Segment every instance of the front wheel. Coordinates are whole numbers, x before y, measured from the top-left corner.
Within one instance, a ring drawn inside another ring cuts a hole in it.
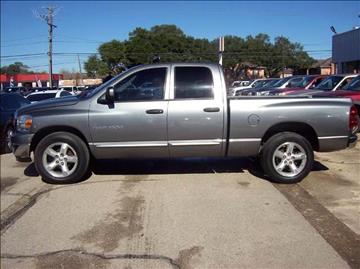
[[[261,164],[266,174],[274,181],[280,183],[295,183],[299,182],[309,174],[313,166],[314,160],[314,156],[312,147],[308,140],[302,136],[291,132],[282,132],[273,136],[264,144],[261,156]]]
[[[89,168],[89,162],[90,158],[89,151],[83,140],[71,133],[63,132],[55,132],[43,138],[36,147],[34,157],[37,170],[45,182],[53,184],[61,184],[78,182],[82,180],[86,174]]]
[[[6,130],[5,135],[5,139],[4,152],[6,153],[10,153],[12,150],[11,138],[14,132],[14,130],[12,126],[8,126],[8,128]]]

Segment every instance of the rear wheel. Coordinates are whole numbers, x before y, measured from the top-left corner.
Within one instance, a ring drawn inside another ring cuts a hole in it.
[[[302,136],[291,132],[282,132],[272,137],[264,144],[261,156],[261,164],[266,174],[274,181],[280,183],[294,183],[299,182],[309,174],[313,166],[314,156],[312,147],[308,140]]]
[[[87,173],[89,166],[89,162],[90,158],[89,151],[83,140],[74,134],[63,132],[56,132],[45,137],[40,141],[35,150],[34,159],[35,157],[35,166],[45,182],[54,184],[71,183],[81,181]]]

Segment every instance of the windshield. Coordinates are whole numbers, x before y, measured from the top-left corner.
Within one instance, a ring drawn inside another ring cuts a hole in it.
[[[252,85],[253,88],[257,88],[262,86],[267,81],[263,80],[257,80],[259,81],[255,81]]]
[[[55,98],[56,94],[57,93],[43,93],[39,94],[31,94],[27,96],[27,99],[32,102],[44,100],[48,99]]]
[[[286,77],[288,78],[284,78],[276,82],[273,86],[275,87],[279,87],[286,83],[290,78],[291,77]]]
[[[266,82],[263,86],[264,87],[271,87],[275,85],[279,80],[277,79],[273,79],[275,80],[270,80]]]
[[[315,89],[331,91],[332,89],[338,85],[338,83],[344,78],[341,76],[331,76],[321,82],[318,86],[313,89]]]
[[[359,76],[355,78],[351,81],[351,82],[344,87],[343,90],[360,91],[360,76]]]
[[[313,77],[305,77],[300,81],[292,83],[292,87],[299,87],[304,88],[315,78]]]

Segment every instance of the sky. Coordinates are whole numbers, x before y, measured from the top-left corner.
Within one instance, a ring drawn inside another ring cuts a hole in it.
[[[360,26],[360,1],[322,1],[318,2],[310,1],[255,1],[251,2],[241,1],[203,1],[199,2],[191,1],[134,1],[130,2],[112,1],[1,1],[1,67],[20,60],[36,71],[47,70],[47,55],[8,58],[5,56],[16,55],[46,53],[48,49],[47,36],[48,26],[35,15],[45,13],[44,7],[51,5],[57,7],[55,21],[53,53],[75,53],[69,56],[53,56],[54,72],[64,69],[71,71],[78,71],[79,67],[76,53],[95,53],[100,43],[115,39],[123,40],[128,38],[128,33],[137,27],[150,28],[155,25],[164,24],[174,24],[181,28],[186,34],[199,38],[207,38],[211,40],[224,35],[235,35],[243,37],[260,33],[267,33],[272,39],[281,35],[287,37],[293,42],[300,42],[312,57],[319,59],[323,59],[331,56],[331,39],[333,35],[329,28],[333,25],[338,33],[350,30],[355,26]],[[79,54],[81,65],[87,59],[88,55]]]

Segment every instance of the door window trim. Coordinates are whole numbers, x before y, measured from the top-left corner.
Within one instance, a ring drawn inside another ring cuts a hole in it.
[[[168,98],[172,101],[182,101],[201,100],[214,100],[216,99],[215,94],[215,84],[214,75],[212,69],[207,66],[199,65],[173,65],[171,69],[171,85],[170,98]],[[213,96],[212,97],[200,98],[175,98],[175,93],[176,89],[175,84],[175,71],[177,67],[181,68],[181,67],[204,68],[208,69],[210,72],[212,80],[212,92]]]
[[[165,65],[161,65],[157,66],[152,66],[150,67],[146,66],[143,68],[136,69],[120,79],[115,81],[110,85],[107,88],[109,87],[113,87],[117,84],[136,73],[147,70],[154,69],[165,68],[166,70],[164,86],[164,94],[163,99],[149,100],[126,100],[122,101],[114,100],[114,103],[129,103],[150,102],[157,102],[168,101],[169,97],[169,95],[170,89],[169,91],[170,83],[170,70],[169,66]],[[106,93],[106,87],[104,91],[98,99],[97,97],[97,101],[101,99],[105,98]]]

